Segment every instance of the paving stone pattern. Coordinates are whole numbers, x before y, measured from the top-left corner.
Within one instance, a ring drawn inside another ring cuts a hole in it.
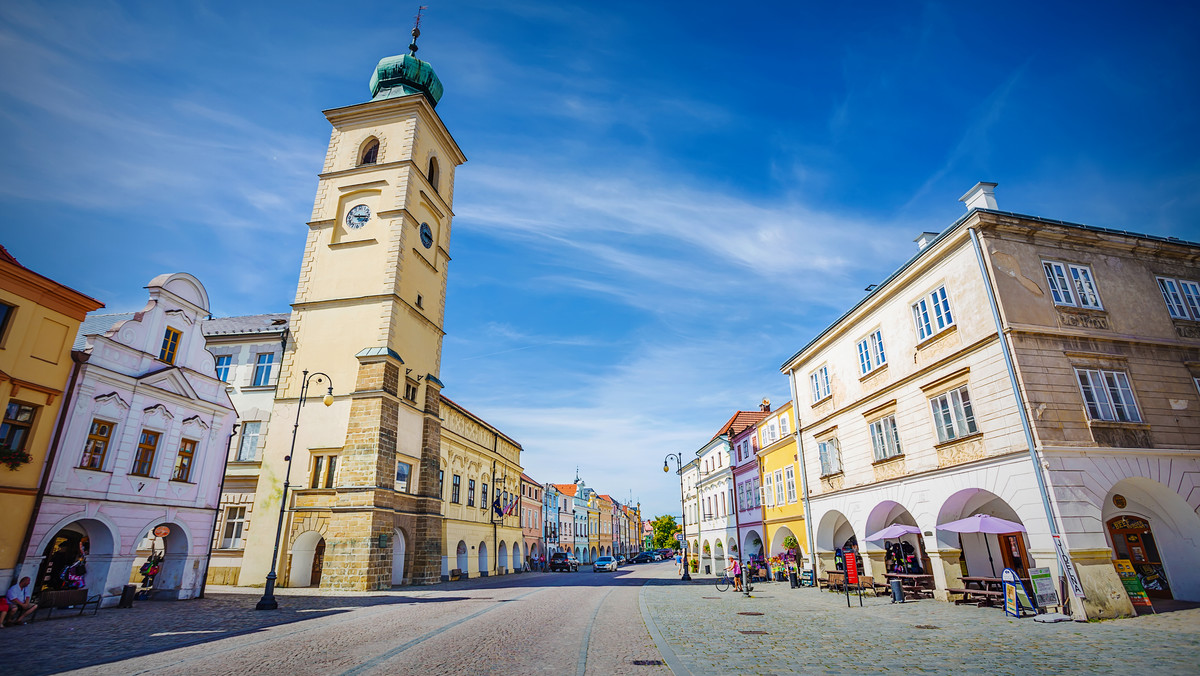
[[[756,584],[751,599],[730,591],[718,594],[711,583],[686,584],[664,579],[653,580],[642,589],[644,604],[663,639],[683,667],[695,674],[852,674],[884,672],[978,674],[1078,673],[1121,674],[1146,671],[1158,674],[1200,674],[1200,608],[1105,622],[1044,624],[1004,616],[1002,609],[961,606],[929,600],[892,605],[889,598],[865,598],[861,609],[855,597],[847,609],[845,596],[809,588],[792,590],[787,583]],[[761,616],[746,616],[739,612],[762,612]],[[762,631],[766,634],[746,634],[742,631]]]

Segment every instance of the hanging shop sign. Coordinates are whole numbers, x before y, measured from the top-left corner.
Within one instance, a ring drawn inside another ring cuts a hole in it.
[[[1053,606],[1059,606],[1060,604],[1051,573],[1049,567],[1029,569],[1029,572],[1037,606],[1043,609]]]
[[[1056,534],[1052,536],[1061,570],[1066,577],[1071,588],[1072,593],[1080,599],[1086,599],[1084,592],[1061,535]]]
[[[171,533],[170,528],[166,525],[159,525],[153,529],[153,535],[157,537],[166,537]]]
[[[1114,565],[1131,602],[1134,606],[1153,607],[1146,591],[1141,578],[1129,559],[1118,559],[1114,561]]]

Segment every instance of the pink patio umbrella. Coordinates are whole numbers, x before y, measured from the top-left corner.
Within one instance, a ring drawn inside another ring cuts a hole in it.
[[[918,527],[900,524],[892,524],[866,538],[869,541],[874,541],[892,539],[896,539],[905,534],[917,534],[921,532]]]
[[[965,518],[947,523],[936,525],[938,529],[961,533],[999,534],[1017,532],[1027,532],[1023,525],[997,517],[985,514],[976,514]],[[988,554],[993,576],[996,574],[990,544],[985,537],[984,539]]]

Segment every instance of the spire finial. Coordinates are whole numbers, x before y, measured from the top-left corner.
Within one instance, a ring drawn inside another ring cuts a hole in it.
[[[415,57],[418,47],[416,43],[417,39],[420,35],[420,31],[419,27],[421,19],[421,15],[424,10],[428,8],[427,6],[419,6],[417,15],[415,16],[414,25],[411,34],[413,39],[409,46],[411,56]]]

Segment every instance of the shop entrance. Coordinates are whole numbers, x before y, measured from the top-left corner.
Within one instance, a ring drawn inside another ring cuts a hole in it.
[[[310,586],[314,586],[319,587],[323,568],[323,561],[326,545],[323,537],[315,547],[311,569]]]
[[[1148,596],[1155,598],[1169,599],[1173,598],[1159,551],[1148,520],[1140,517],[1129,515],[1121,515],[1108,521],[1108,527],[1117,559],[1129,559],[1141,580]]]
[[[1022,580],[1029,579],[1025,554],[1026,549],[1020,532],[998,535],[1004,567],[1014,570]]]

